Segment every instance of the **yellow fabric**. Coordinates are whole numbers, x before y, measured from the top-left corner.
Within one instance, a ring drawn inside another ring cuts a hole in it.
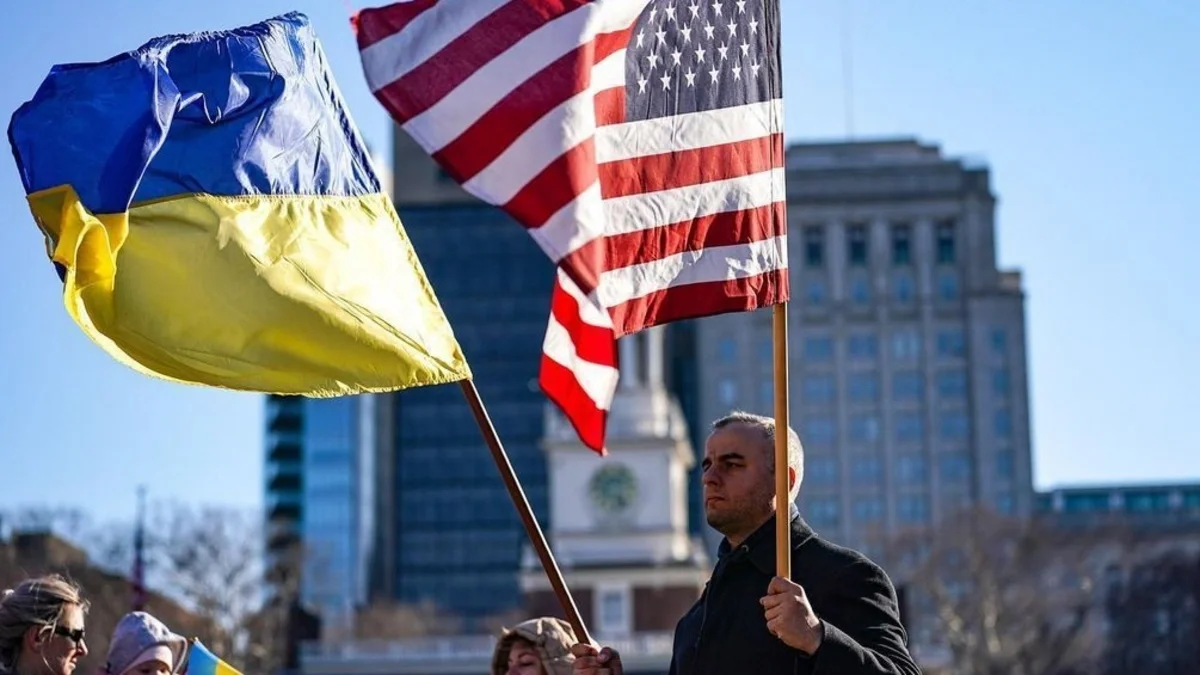
[[[114,357],[141,372],[174,381],[259,392],[327,396],[391,390],[469,379],[469,367],[388,197],[274,196],[220,197],[198,194],[135,205],[126,214],[98,215],[88,212],[69,185],[31,194],[28,203],[47,237],[52,258],[67,269],[63,295],[68,312],[85,333]]]

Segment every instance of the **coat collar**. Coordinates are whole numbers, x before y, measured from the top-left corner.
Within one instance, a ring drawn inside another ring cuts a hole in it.
[[[736,553],[735,558],[743,555],[763,573],[772,576],[776,574],[775,547],[775,527],[776,517],[773,515],[753,533],[734,552],[727,539],[722,539],[718,549],[718,557],[722,559],[731,553]],[[797,507],[793,503],[789,508],[790,517],[791,543],[793,552],[816,534],[800,515]]]

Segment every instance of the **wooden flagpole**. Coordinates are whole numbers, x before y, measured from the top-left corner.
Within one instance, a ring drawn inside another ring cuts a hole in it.
[[[775,443],[774,461],[775,465],[776,518],[776,558],[777,576],[790,580],[791,562],[789,476],[788,452],[789,428],[787,302],[782,302],[773,306],[773,359],[774,391]]]
[[[482,434],[488,446],[512,501],[522,521],[529,539],[532,543],[552,587],[579,642],[586,644],[594,644],[591,637],[539,525],[503,446],[486,410],[478,391],[471,379],[465,379],[460,385]]]

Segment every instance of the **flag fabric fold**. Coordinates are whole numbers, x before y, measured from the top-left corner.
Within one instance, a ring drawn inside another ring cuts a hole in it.
[[[7,133],[30,206],[61,279],[66,310],[82,330],[112,357],[142,373],[176,381],[250,391],[319,396],[393,390],[465,379],[471,375],[453,332],[343,102],[314,32],[304,14],[291,13],[234,30],[165,36],[103,62],[55,65],[34,96],[13,114]]]
[[[181,675],[241,675],[243,674],[218,657],[197,639],[190,640],[184,669],[181,670]]]
[[[406,132],[471,194],[512,214],[558,266],[539,383],[591,449],[603,452],[606,420],[619,375],[615,339],[656,325],[728,312],[748,311],[788,301],[788,291],[779,0],[419,0],[360,11],[354,21],[365,78],[379,101]]]

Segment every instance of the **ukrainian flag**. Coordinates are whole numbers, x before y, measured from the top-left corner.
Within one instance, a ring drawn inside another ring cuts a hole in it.
[[[292,13],[232,31],[165,36],[104,62],[54,66],[34,97],[15,112],[7,131],[31,209],[62,279],[66,310],[85,333],[118,360],[142,372],[171,380],[252,391],[321,396],[392,390],[469,379],[470,372],[455,337],[342,100],[307,17]]]
[[[198,640],[193,639],[189,646],[185,669],[181,671],[181,675],[243,675],[220,659],[211,652]]]

